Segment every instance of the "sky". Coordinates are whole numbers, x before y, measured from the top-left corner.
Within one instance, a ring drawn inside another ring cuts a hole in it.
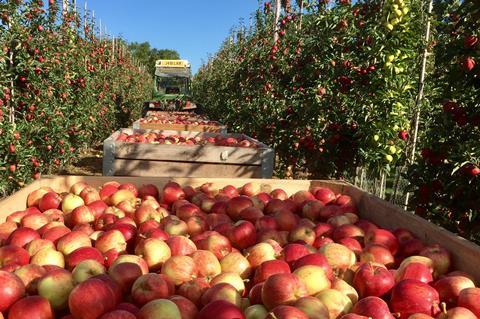
[[[182,59],[191,61],[193,74],[197,71],[201,64],[208,59],[208,55],[216,52],[233,27],[239,25],[241,18],[248,26],[251,16],[258,7],[258,0],[108,0],[87,0],[87,7],[94,12],[98,25],[100,19],[103,26],[106,26],[108,34],[121,37],[130,42],[143,42],[148,41],[152,47],[160,49],[173,49],[179,52]],[[77,0],[77,6],[83,7],[84,0]]]

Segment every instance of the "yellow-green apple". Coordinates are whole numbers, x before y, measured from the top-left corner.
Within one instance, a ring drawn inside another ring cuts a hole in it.
[[[54,311],[59,311],[65,309],[68,305],[68,298],[70,293],[75,286],[74,280],[72,275],[69,271],[57,270],[59,271],[54,271],[47,274],[40,279],[39,280],[37,285],[38,295],[42,296],[48,300]]]
[[[297,226],[289,232],[289,236],[288,238],[289,242],[294,242],[301,241],[309,245],[313,244],[316,238],[316,237],[315,233],[311,227],[305,226]]]
[[[239,307],[241,306],[242,300],[240,292],[233,286],[228,283],[218,283],[220,284],[213,285],[205,291],[205,292],[201,297],[201,302],[204,306],[214,301],[221,300],[229,302]]]
[[[55,192],[49,192],[44,195],[43,195],[38,204],[40,211],[44,212],[50,209],[57,209],[60,207],[62,200],[61,196]]]
[[[386,267],[372,264],[368,262],[361,265],[357,270],[353,279],[353,285],[359,294],[360,298],[371,296],[381,297],[388,293],[392,289],[395,284],[395,280],[393,275]]]
[[[180,285],[183,283],[191,280],[197,276],[197,266],[192,258],[188,256],[171,256],[162,266],[161,273],[167,275],[176,285]]]
[[[442,275],[447,273],[449,271],[451,264],[451,257],[449,252],[443,247],[438,244],[432,244],[434,245],[427,246],[420,251],[420,255],[430,258],[433,261],[434,277],[435,278]]]
[[[196,305],[191,301],[184,297],[179,295],[173,295],[168,298],[168,299],[174,302],[177,306],[181,313],[181,315],[182,319],[195,319],[198,313],[198,309]]]
[[[409,279],[405,279],[394,286],[392,290],[389,304],[391,312],[398,313],[401,319],[406,319],[411,315],[417,313],[423,313],[432,316],[436,316],[440,311],[439,305],[440,301],[438,293],[434,288],[427,284],[417,280]]]
[[[198,250],[199,249],[206,250],[210,251],[220,260],[225,256],[232,251],[232,247],[230,241],[224,236],[216,232],[212,231],[208,231],[203,233],[192,238]]]
[[[173,256],[178,256],[189,255],[196,251],[198,249],[197,248],[194,242],[188,238],[183,236],[170,236],[166,241],[167,244],[170,248],[172,257]]]
[[[339,278],[335,278],[332,282],[331,288],[337,290],[341,292],[348,297],[349,297],[353,304],[354,304],[358,301],[359,297],[357,290],[344,280]]]
[[[252,268],[250,264],[246,258],[239,252],[231,252],[225,256],[220,262],[221,272],[231,272],[239,274],[241,278],[245,279],[249,278],[252,272]]]
[[[304,285],[307,291],[308,295],[313,295],[325,289],[330,288],[331,284],[330,280],[327,277],[322,267],[314,265],[306,265],[296,269],[293,273],[297,276]]]
[[[106,273],[106,269],[104,265],[95,260],[91,259],[87,259],[82,261],[77,265],[75,267],[72,272],[73,278],[77,284],[87,280],[92,277],[102,274]]]
[[[54,190],[46,185],[35,190],[28,194],[27,199],[27,207],[39,206],[38,205],[41,199],[45,194],[50,192],[54,192]]]
[[[177,306],[174,302],[167,299],[157,299],[151,301],[143,306],[140,310],[137,315],[137,319],[182,319],[180,311]]]
[[[394,316],[390,312],[388,304],[380,298],[376,296],[371,296],[364,298],[360,299],[359,302],[354,305],[352,312],[353,313],[371,318],[386,319],[394,319]]]
[[[27,227],[19,227],[13,231],[7,239],[5,243],[5,244],[10,245],[12,245],[20,247],[24,247],[30,242],[35,239],[41,238],[37,231],[31,228]]]
[[[29,318],[50,319],[54,319],[55,315],[49,302],[46,298],[39,296],[29,296],[19,300],[12,305],[8,313],[8,318],[15,319]]]
[[[113,229],[115,230],[109,230],[103,233],[95,242],[95,246],[100,252],[104,253],[111,249],[116,249],[119,253],[125,251],[127,247],[127,243],[121,231]]]
[[[135,194],[131,191],[127,189],[118,189],[117,191],[112,194],[109,198],[109,201],[112,206],[116,206],[123,201],[133,201],[137,200]]]
[[[165,241],[159,239],[153,238],[148,238],[136,244],[135,250],[135,254],[142,257],[146,262],[148,266],[151,271],[155,271],[160,270],[164,262],[171,257],[171,250]]]
[[[477,317],[473,312],[468,309],[464,307],[456,307],[448,309],[446,312],[442,312],[435,318],[440,319],[476,319]]]
[[[70,312],[75,318],[82,319],[98,318],[105,313],[115,309],[117,299],[114,291],[107,283],[99,279],[93,278],[85,281],[76,286],[71,292],[69,296],[68,303]]]
[[[76,195],[80,195],[83,189],[87,188],[85,187],[90,187],[87,182],[82,181],[78,181],[80,182],[77,182],[70,187],[69,192],[74,194]]]
[[[253,269],[254,269],[261,265],[263,262],[276,259],[276,254],[274,248],[270,244],[261,242],[249,248],[247,248],[244,254]]]
[[[37,287],[38,279],[44,276],[47,272],[43,267],[38,265],[32,264],[26,264],[15,270],[15,274],[21,279],[26,289],[27,293],[32,295],[37,294]]]
[[[351,299],[340,291],[333,289],[325,289],[314,296],[317,298],[325,305],[328,310],[329,318],[333,319],[341,317],[341,316],[350,312],[353,306]]]
[[[205,292],[210,288],[210,284],[208,282],[205,278],[195,278],[191,280],[182,284],[178,288],[177,293],[182,296],[188,299],[198,306],[201,306],[201,298]]]
[[[261,264],[255,269],[255,273],[253,279],[253,283],[255,284],[266,281],[269,277],[275,274],[284,273],[290,273],[290,267],[285,261],[281,260],[274,259],[266,261]]]
[[[286,305],[280,305],[272,309],[265,318],[266,319],[309,319],[309,317],[301,310],[295,307]]]
[[[462,276],[446,276],[435,281],[432,285],[437,291],[439,293],[440,301],[446,303],[449,307],[453,306],[457,304],[458,297],[461,291],[468,288],[474,288],[475,286],[474,282],[470,279],[466,277]]]
[[[312,253],[301,257],[295,261],[292,267],[292,271],[300,267],[307,265],[314,265],[322,267],[329,280],[333,280],[333,272],[331,267],[328,262],[327,258],[323,255],[319,253]]]
[[[241,195],[242,196],[235,197],[230,199],[227,203],[226,212],[232,220],[236,221],[239,220],[241,211],[246,208],[251,207],[253,207],[253,203],[251,199],[247,196]]]
[[[268,315],[268,311],[267,310],[263,305],[257,304],[256,305],[252,305],[245,309],[244,313],[246,319],[263,319]]]
[[[245,291],[245,284],[243,279],[236,273],[222,272],[224,273],[219,274],[213,278],[211,280],[209,284],[213,286],[217,284],[224,283],[228,283],[235,287],[239,292],[242,296]]]
[[[166,221],[162,228],[165,231],[171,236],[175,236],[176,235],[180,236],[184,236],[188,234],[188,226],[185,221],[179,219],[173,218],[167,221]],[[165,219],[169,217],[164,218]]]
[[[329,313],[327,307],[317,298],[311,296],[307,296],[299,299],[293,305],[307,315],[309,319],[322,319],[329,318]]]
[[[284,305],[293,304],[300,298],[308,295],[307,289],[298,276],[294,274],[279,273],[271,276],[264,282],[261,295],[263,303],[269,311],[279,305]]]
[[[61,252],[51,248],[47,247],[40,250],[34,255],[32,257],[30,261],[30,263],[35,264],[42,266],[47,265],[53,265],[58,266],[64,268],[65,264],[64,256]]]
[[[463,290],[462,290],[458,298],[458,306],[467,308],[468,309],[474,313],[477,317],[480,317],[480,304],[478,301],[480,297],[480,288],[467,288]]]
[[[83,200],[80,196],[70,193],[63,198],[61,205],[61,210],[66,214],[70,213],[71,212],[77,207],[84,205],[84,201]]]
[[[360,252],[359,257],[360,261],[365,262],[370,262],[379,263],[384,265],[388,268],[392,268],[395,264],[395,260],[390,250],[386,247],[381,245],[375,244],[369,244]]]
[[[44,248],[50,248],[55,249],[55,246],[53,242],[49,240],[43,239],[35,239],[28,243],[25,248],[31,256],[35,255],[38,251]]]
[[[67,256],[72,252],[77,249],[81,247],[92,247],[91,241],[88,235],[83,232],[79,231],[72,231],[66,234],[57,240],[57,250],[61,252],[66,256]]]
[[[212,278],[222,273],[222,269],[220,263],[216,257],[212,252],[205,250],[197,250],[190,255],[194,261],[197,266],[198,270],[198,277]]]
[[[0,270],[0,282],[2,283],[0,286],[0,312],[6,312],[9,307],[25,295],[25,287],[22,281],[16,274]]]
[[[142,274],[145,274],[149,272],[148,264],[146,262],[142,257],[136,255],[128,254],[124,254],[118,256],[109,267],[113,267],[115,265],[122,263],[129,262],[133,263],[138,264],[142,271]]]
[[[168,277],[166,275],[153,273],[148,273],[137,278],[133,284],[131,290],[131,295],[132,299],[136,305],[141,306],[153,300],[158,299],[167,298],[174,294],[175,290],[175,286],[172,280]]]

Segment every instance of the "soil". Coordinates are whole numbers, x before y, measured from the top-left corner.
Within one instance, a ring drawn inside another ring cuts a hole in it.
[[[98,176],[102,176],[102,168],[103,152],[101,144],[100,146],[82,151],[79,160],[75,163],[69,165],[62,170],[58,172],[58,175],[84,175],[91,176],[93,175]]]

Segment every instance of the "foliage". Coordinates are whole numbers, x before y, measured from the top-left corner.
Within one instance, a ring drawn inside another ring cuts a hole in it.
[[[133,42],[128,45],[129,50],[131,51],[134,58],[138,60],[141,64],[146,66],[150,75],[154,78],[155,68],[155,64],[156,60],[163,59],[172,60],[176,60],[180,59],[180,55],[177,51],[169,49],[160,49],[152,48],[149,42],[145,42],[141,43]]]
[[[47,8],[41,0],[1,0],[0,5],[1,22],[0,32],[0,143],[6,147],[0,150],[0,193],[7,194],[44,173],[53,173],[64,164],[74,161],[83,147],[98,144],[114,130],[127,125],[132,119],[139,117],[143,100],[147,98],[151,88],[150,77],[132,62],[132,58],[124,48],[113,46],[111,41],[95,38],[94,24],[88,23],[84,26],[79,16],[72,12],[61,15],[56,1],[50,0]]]

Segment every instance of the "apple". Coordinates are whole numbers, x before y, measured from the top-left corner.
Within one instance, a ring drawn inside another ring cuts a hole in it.
[[[249,207],[254,207],[253,202],[249,197],[242,195],[241,196],[235,197],[231,199],[227,202],[226,211],[226,212],[231,219],[235,221],[239,220],[241,211]]]
[[[244,254],[251,266],[253,270],[254,269],[261,265],[263,262],[276,259],[276,254],[274,248],[270,244],[261,242],[249,248],[247,248]]]
[[[397,270],[396,275],[398,277],[400,276],[406,271],[404,270],[409,264],[414,263],[421,263],[428,267],[433,274],[433,262],[430,258],[422,256],[411,256],[404,259],[403,260],[400,264]]]
[[[370,296],[381,297],[388,293],[392,289],[395,284],[395,280],[393,274],[387,270],[384,266],[375,265],[369,262],[361,265],[357,270],[353,279],[353,285],[359,294],[360,298],[362,298]]]
[[[256,243],[256,232],[255,227],[250,221],[240,220],[234,224],[227,230],[226,235],[233,247],[241,250],[250,247]]]
[[[61,210],[66,214],[70,213],[76,208],[85,204],[83,200],[80,196],[70,193],[63,198],[61,205]]]
[[[228,283],[235,287],[239,293],[243,295],[245,291],[245,283],[243,279],[236,273],[235,273],[224,272],[219,274],[211,279],[210,284],[212,287],[218,284],[223,283]]]
[[[216,257],[220,260],[233,250],[230,242],[228,238],[216,232],[206,232],[193,238],[194,242],[198,249],[204,250],[208,250],[215,254]]]
[[[293,265],[298,259],[307,255],[311,253],[310,252],[306,246],[301,244],[292,243],[285,246],[282,251],[281,258],[286,261],[289,265],[291,267],[293,267]]]
[[[400,268],[395,272],[395,280],[397,283],[405,279],[414,279],[419,280],[425,283],[429,283],[433,282],[433,268],[429,267],[423,263],[417,262],[413,262],[406,264]]]
[[[74,317],[80,319],[93,319],[99,317],[105,313],[115,309],[117,300],[115,293],[111,287],[105,282],[100,279],[92,278],[77,285],[71,292],[68,299],[69,310]]]
[[[359,227],[351,224],[344,224],[334,229],[332,235],[332,239],[337,242],[342,239],[347,238],[353,238],[358,240],[361,242],[363,242],[364,235],[364,231]]]
[[[16,274],[0,270],[0,282],[2,283],[0,286],[0,312],[6,312],[10,306],[20,299],[25,295],[25,286],[20,278]]]
[[[244,313],[246,319],[263,319],[268,315],[268,311],[267,310],[264,306],[259,304],[254,304],[256,305],[252,305],[245,309]]]
[[[210,303],[200,310],[196,318],[197,319],[209,319],[213,318],[218,319],[246,319],[241,309],[233,304],[226,301],[221,300],[217,300]]]
[[[0,247],[0,269],[6,267],[14,265],[19,267],[28,264],[30,259],[30,256],[27,250],[24,249],[17,246],[11,245],[8,245]]]
[[[148,238],[136,244],[135,250],[135,254],[141,256],[147,263],[148,267],[151,271],[155,271],[160,270],[164,262],[171,257],[171,249],[165,241],[155,238]]]
[[[388,268],[393,267],[395,263],[395,259],[390,250],[386,247],[382,245],[374,244],[370,244],[365,247],[361,253],[360,251],[359,257],[360,261],[365,262],[370,262],[379,263],[384,265]]]
[[[278,230],[278,225],[275,218],[272,216],[263,216],[256,221],[255,226],[257,230],[257,231],[262,232],[260,231],[274,230]]]
[[[170,248],[172,257],[173,256],[180,256],[189,255],[196,251],[198,249],[197,248],[194,242],[188,238],[184,236],[170,236],[166,241],[167,244]]]
[[[480,288],[467,288],[463,290],[459,294],[457,306],[466,308],[473,312],[477,317],[480,317],[480,303],[478,302],[480,297]]]
[[[320,201],[325,205],[326,205],[335,201],[336,200],[336,196],[334,192],[328,188],[324,187],[317,187],[316,189],[312,191],[316,199]]]
[[[136,305],[142,306],[147,303],[153,300],[158,299],[164,299],[169,297],[175,293],[175,287],[173,281],[170,280],[170,278],[162,274],[149,273],[149,274],[142,275],[136,279],[131,288],[131,293],[132,299]]]
[[[226,201],[216,201],[211,208],[210,213],[210,214],[214,214],[225,215],[230,218],[227,214],[227,204],[228,200]]]
[[[43,297],[39,296],[29,296],[15,302],[11,307],[8,313],[8,319],[25,319],[29,318],[48,319],[54,319],[55,315],[47,299]]]
[[[329,318],[338,318],[345,314],[350,312],[353,306],[350,298],[341,292],[333,289],[325,289],[314,296],[317,298],[325,305],[327,309],[329,314]]]
[[[182,296],[178,295],[174,295],[168,298],[168,299],[174,302],[177,306],[181,313],[181,318],[184,319],[195,319],[198,313],[198,309],[196,305],[193,302],[186,298]]]
[[[394,316],[390,312],[388,305],[385,301],[378,297],[374,296],[369,296],[359,300],[360,301],[353,306],[352,313],[371,318],[386,319],[394,319]]]
[[[334,243],[328,243],[320,248],[319,252],[325,256],[329,264],[334,272],[344,272],[356,262],[356,257],[353,251],[344,246],[340,244]]]
[[[106,313],[101,316],[100,319],[136,319],[136,316],[130,312],[125,310],[118,310],[118,309]]]
[[[36,253],[42,249],[47,248],[55,249],[55,246],[53,242],[49,240],[43,239],[34,239],[28,244],[27,244],[25,248],[31,257],[32,256],[36,254]]]
[[[160,227],[160,223],[154,220],[149,220],[139,224],[138,229],[138,233],[142,235],[143,235],[147,232],[154,229],[159,229]]]
[[[213,206],[216,202],[214,199],[210,198],[205,198],[207,199],[202,200],[200,207],[202,211],[207,212],[205,213],[210,213]]]
[[[193,236],[197,235],[202,233],[208,229],[208,225],[206,219],[203,218],[199,216],[190,216],[185,222],[187,226],[187,229],[188,235]]]
[[[240,252],[231,252],[225,256],[220,262],[221,272],[231,272],[239,274],[241,278],[245,279],[249,278],[252,272],[252,268],[247,258],[243,256]]]
[[[55,192],[48,192],[41,198],[38,204],[38,209],[39,207],[40,211],[44,212],[50,209],[57,209],[60,207],[62,200],[61,196]]]
[[[448,311],[440,313],[436,318],[439,319],[457,319],[455,318],[464,319],[476,319],[477,317],[473,312],[466,308],[462,307],[453,307],[455,308],[450,308]]]
[[[95,231],[90,224],[86,223],[76,224],[72,229],[72,231],[79,231],[84,233],[91,237],[95,232]]]
[[[111,249],[115,249],[116,251],[121,252],[125,251],[127,247],[127,243],[121,231],[113,229],[115,230],[110,230],[105,232],[96,240],[95,244],[95,248],[97,248],[100,252],[104,253]]]
[[[187,201],[187,202],[183,204],[179,204],[175,209],[175,213],[178,218],[182,220],[185,220],[190,217],[194,216],[198,216],[202,214],[200,208],[197,206]],[[178,200],[176,203],[179,202]]]
[[[309,319],[320,319],[329,318],[329,313],[327,307],[318,299],[314,297],[310,296],[306,296],[298,299],[294,304],[295,308],[300,310],[307,315]]]
[[[119,255],[112,263],[111,265],[107,265],[105,266],[112,267],[113,267],[118,264],[125,263],[133,263],[137,264],[140,268],[142,272],[142,274],[145,274],[149,272],[148,265],[145,260],[141,257],[136,255],[126,254],[122,254],[124,255]]]
[[[452,306],[457,304],[458,296],[462,290],[475,287],[474,282],[470,279],[466,277],[462,276],[447,276],[439,279],[432,284],[432,287],[439,293],[440,301],[445,302],[448,306]]]
[[[212,302],[219,300],[227,301],[239,307],[241,307],[242,302],[242,298],[240,292],[232,285],[228,283],[220,283],[213,285],[207,289],[203,295],[202,295],[200,300],[203,306],[207,305]]]
[[[161,272],[171,279],[176,285],[180,285],[185,282],[189,281],[196,277],[198,271],[197,266],[192,258],[188,256],[172,256],[162,265]]]
[[[12,221],[6,221],[2,223],[0,223],[0,243],[7,240],[11,233],[18,228],[17,223],[16,223]]]
[[[127,302],[123,302],[123,303],[118,304],[116,308],[118,310],[124,310],[133,314],[134,315],[136,315],[139,311],[140,310],[138,307],[131,303]]]
[[[24,285],[28,294],[37,294],[37,285],[38,279],[44,276],[47,272],[43,267],[38,265],[32,264],[26,264],[15,270],[15,274],[20,278]]]
[[[288,198],[288,194],[282,189],[277,189],[279,188],[275,189],[270,192],[270,196],[275,199],[286,200]]]
[[[440,311],[439,307],[440,301],[439,295],[437,291],[429,285],[417,280],[409,279],[405,279],[394,286],[391,293],[390,306],[393,313],[398,313],[401,319],[407,318],[411,315],[417,313],[423,313],[432,316],[436,316]]]
[[[50,192],[54,192],[53,189],[47,186],[43,186],[28,194],[27,199],[27,207],[39,206],[38,205],[41,199],[45,194]]]
[[[68,216],[69,225],[74,226],[80,224],[87,224],[91,223],[95,221],[95,212],[90,207],[83,205],[81,205],[72,210],[70,214]]]
[[[419,255],[420,253],[425,247],[422,241],[416,238],[412,238],[414,239],[407,240],[407,241],[400,244],[398,255],[401,256],[407,257],[415,255]]]
[[[198,271],[197,274],[199,277],[212,278],[222,273],[222,269],[220,263],[216,257],[212,252],[205,250],[197,250],[190,255],[197,266]]]
[[[123,292],[126,293],[131,291],[131,288],[136,279],[142,275],[143,275],[142,269],[138,264],[130,262],[123,262],[114,265],[109,268],[108,271],[109,276],[119,284]]]
[[[182,319],[181,312],[177,306],[174,302],[167,299],[157,299],[149,302],[143,306],[140,310],[137,315],[137,319]]]
[[[78,194],[83,200],[85,204],[85,205],[89,205],[94,202],[101,200],[100,195],[97,189],[93,187],[89,186],[86,187]]]
[[[188,299],[198,306],[202,305],[201,304],[201,298],[206,291],[210,288],[210,284],[208,282],[205,278],[195,278],[191,280],[182,284],[178,288],[177,293],[182,296]]]
[[[358,301],[359,297],[357,290],[344,280],[339,278],[335,278],[332,282],[331,288],[341,292],[348,297],[349,297],[353,304],[354,304]]]
[[[375,229],[365,234],[365,245],[372,244],[376,244],[384,246],[389,249],[393,256],[398,252],[399,246],[399,242],[393,233],[385,229]]]
[[[142,205],[136,209],[134,215],[136,224],[141,224],[149,220],[154,220],[158,222],[168,215],[168,211],[162,207],[156,208],[150,206],[144,205]]]
[[[58,244],[58,240],[66,234],[71,232],[71,230],[67,227],[63,225],[59,225],[52,227],[47,230],[43,233],[42,238],[51,241],[56,245]]]
[[[13,231],[7,239],[6,242],[7,245],[12,245],[20,247],[23,247],[33,240],[36,239],[40,238],[40,236],[37,231],[31,228],[27,227],[19,227]]]
[[[330,289],[331,283],[322,267],[314,265],[306,265],[298,268],[292,273],[297,275],[300,280],[306,288],[308,295],[313,295],[325,289]]]
[[[103,200],[97,200],[90,203],[86,205],[91,208],[94,212],[95,216],[96,219],[100,217],[104,212],[108,206]]]
[[[449,271],[451,264],[451,257],[449,252],[443,247],[437,244],[433,244],[424,248],[420,253],[421,256],[424,256],[429,258],[433,261],[434,277],[435,278],[447,273]]]
[[[168,182],[164,187],[162,193],[162,202],[168,205],[170,205],[176,201],[177,200],[185,198],[185,194],[183,190],[178,183],[174,182]]]
[[[87,259],[82,261],[77,265],[75,267],[72,272],[73,278],[77,283],[83,282],[92,277],[96,276],[100,274],[106,274],[106,269],[103,264],[95,260],[91,259]]]
[[[71,186],[69,192],[74,194],[76,195],[80,195],[80,194],[84,188],[89,187],[88,183],[87,183],[83,181],[78,181],[80,182],[77,182]]]
[[[91,241],[88,235],[82,232],[78,231],[72,231],[66,234],[58,239],[56,246],[57,250],[61,252],[66,256],[68,256],[72,252],[77,249],[81,247],[92,247]]]
[[[262,289],[262,300],[267,309],[271,310],[272,309],[279,305],[293,304],[298,299],[308,295],[307,289],[298,276],[294,274],[279,273],[271,276],[264,282]]]
[[[330,237],[332,235],[334,228],[331,224],[325,223],[317,223],[315,227],[313,229],[317,237],[322,236],[326,237]]]
[[[307,200],[306,202],[302,204],[302,206],[301,213],[303,217],[310,219],[310,220],[315,221],[319,218],[321,210],[323,209],[324,205],[321,201],[315,200]]]
[[[159,197],[159,193],[158,189],[155,185],[151,184],[145,184],[138,188],[138,197],[143,199],[147,196],[151,196],[156,199],[160,198]]]
[[[256,207],[247,207],[241,211],[239,215],[239,219],[251,222],[253,224],[254,224],[260,219],[265,216],[264,215],[262,211],[262,210]]]
[[[292,270],[294,270],[303,266],[308,265],[314,265],[322,267],[329,280],[333,280],[333,272],[331,267],[328,263],[328,261],[324,255],[317,253],[313,253],[304,256],[298,259],[293,263]]]
[[[273,215],[278,225],[278,229],[284,231],[290,231],[294,229],[297,224],[297,215],[296,215],[289,210],[287,209],[280,209]]]
[[[319,220],[322,221],[326,221],[335,216],[342,215],[344,214],[344,212],[340,206],[336,205],[329,205],[323,207],[319,214]],[[347,222],[351,222],[350,221],[347,217]]]
[[[291,273],[290,268],[288,263],[282,260],[272,259],[274,260],[268,260],[259,265],[260,266],[255,269],[255,273],[253,279],[253,283],[255,284],[266,281],[269,277],[275,274],[284,273]]]
[[[305,226],[297,226],[289,232],[289,236],[288,238],[289,242],[302,241],[309,245],[313,245],[315,241],[316,237],[316,235],[314,231],[311,227]]]
[[[58,271],[54,271],[47,274],[43,277],[38,280],[37,289],[39,295],[47,299],[54,310],[57,311],[65,309],[68,305],[68,298],[70,293],[73,289],[75,285],[74,280],[72,274],[67,271],[59,270]]]
[[[164,223],[163,230],[164,230],[171,236],[177,235],[181,236],[185,236],[188,232],[188,226],[185,221],[179,219],[173,218]],[[165,217],[162,221],[166,219],[171,216]]]

